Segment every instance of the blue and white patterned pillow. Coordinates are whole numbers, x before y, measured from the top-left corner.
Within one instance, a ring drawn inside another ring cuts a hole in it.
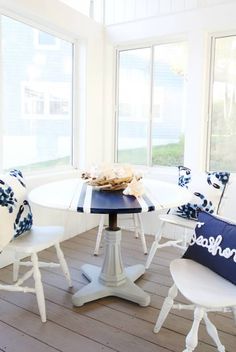
[[[14,238],[18,237],[19,236],[25,232],[30,230],[32,226],[33,222],[33,218],[31,208],[26,198],[26,185],[23,176],[22,172],[19,170],[14,169],[9,172],[11,176],[15,177],[22,187],[23,188],[25,189],[25,193],[23,197],[19,197],[18,202],[18,209],[16,218],[14,224]]]
[[[3,175],[0,175],[0,220],[0,250],[10,242],[13,238],[17,237],[22,234],[26,231],[30,229],[32,225],[32,213],[29,205],[27,201],[27,197],[26,186],[21,172],[17,170],[12,170],[7,173]]]
[[[180,216],[188,219],[197,220],[199,211],[205,211],[212,214],[215,213],[217,214],[219,209],[220,203],[229,180],[230,174],[229,172],[210,172],[206,173],[192,174],[191,169],[184,166],[179,166],[179,175],[178,184],[183,187],[187,188],[193,195],[191,201],[188,203],[178,207],[177,209],[174,209],[174,213]]]
[[[226,279],[236,285],[236,225],[218,217],[205,212],[199,212],[197,225],[189,246],[182,258],[184,258],[193,260],[209,268]]]
[[[14,238],[18,237],[19,236],[25,232],[30,230],[32,226],[33,222],[33,218],[31,208],[26,198],[20,206],[14,223]]]

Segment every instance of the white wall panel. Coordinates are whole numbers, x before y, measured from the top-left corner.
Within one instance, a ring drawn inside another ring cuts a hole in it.
[[[160,15],[161,14],[167,14],[171,12],[172,1],[170,0],[159,0]]]
[[[147,0],[147,11],[146,13],[147,17],[158,16],[160,12],[160,0]]]
[[[198,7],[198,0],[186,0],[185,3],[185,9],[188,10],[194,9]]]
[[[141,18],[143,18],[145,13],[145,17],[147,14],[147,1],[140,0],[136,0],[135,11],[135,17],[136,19]]]
[[[181,0],[174,0],[174,1],[172,0],[172,3],[171,12],[175,12],[184,11],[186,10],[186,3],[189,1]]]

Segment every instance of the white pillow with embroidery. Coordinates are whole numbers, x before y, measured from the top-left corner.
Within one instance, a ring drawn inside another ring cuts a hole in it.
[[[26,196],[27,193],[25,183],[21,172],[17,170],[12,170],[8,173],[0,176],[0,242],[0,250],[2,250],[13,238],[18,236],[27,231],[31,228],[32,224],[32,214]]]
[[[192,192],[192,198],[190,202],[180,206],[170,212],[175,214],[188,219],[197,220],[199,211],[204,211],[213,214],[213,213],[217,214],[219,209],[220,203],[229,180],[230,174],[229,172],[210,172],[206,173],[192,174],[191,169],[183,166],[179,166],[179,177],[178,184]]]

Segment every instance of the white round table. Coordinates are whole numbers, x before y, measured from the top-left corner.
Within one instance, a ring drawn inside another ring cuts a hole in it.
[[[69,179],[51,183],[36,188],[30,192],[29,197],[30,201],[38,205],[45,207],[88,213],[101,214],[109,214],[109,224],[105,231],[105,253],[102,268],[94,265],[86,264],[81,267],[82,272],[89,281],[89,283],[73,295],[72,301],[75,306],[81,306],[85,303],[96,299],[112,295],[120,297],[137,303],[142,306],[147,306],[150,302],[150,296],[134,283],[145,271],[144,265],[139,264],[124,268],[120,251],[121,231],[117,226],[117,214],[146,212],[158,210],[181,205],[189,201],[192,195],[185,189],[176,185],[151,179],[144,179],[145,193],[142,197],[137,198],[123,195],[122,191],[99,191],[88,185],[79,179]]]

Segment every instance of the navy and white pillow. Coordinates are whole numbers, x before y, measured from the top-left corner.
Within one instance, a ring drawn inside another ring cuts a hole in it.
[[[27,200],[27,195],[26,186],[21,172],[17,170],[12,170],[7,173],[3,175],[0,175],[0,220],[0,249],[4,248],[13,238],[17,237],[30,229],[33,223],[31,210]]]
[[[18,197],[18,209],[14,224],[14,238],[15,238],[21,235],[25,232],[30,230],[32,226],[33,222],[33,218],[31,208],[27,200],[26,185],[23,176],[22,172],[19,170],[14,169],[9,172],[11,176],[16,178],[18,182],[25,191],[24,195],[20,197]]]
[[[199,211],[205,211],[211,213],[209,214],[217,213],[225,190],[225,188],[229,181],[230,173],[228,172],[210,172],[206,173],[192,174],[191,169],[184,166],[179,166],[179,177],[178,182],[179,186],[184,187],[191,191],[193,195],[191,201],[173,210],[172,213],[188,219],[197,220]]]
[[[15,238],[21,235],[25,232],[30,230],[32,226],[33,222],[33,218],[31,208],[26,198],[20,206],[14,223],[14,238]]]
[[[236,285],[236,224],[230,223],[230,222],[219,218],[206,212],[199,212],[198,217],[198,222],[195,231],[188,248],[183,256],[183,258],[191,259],[209,268],[216,273]]]

